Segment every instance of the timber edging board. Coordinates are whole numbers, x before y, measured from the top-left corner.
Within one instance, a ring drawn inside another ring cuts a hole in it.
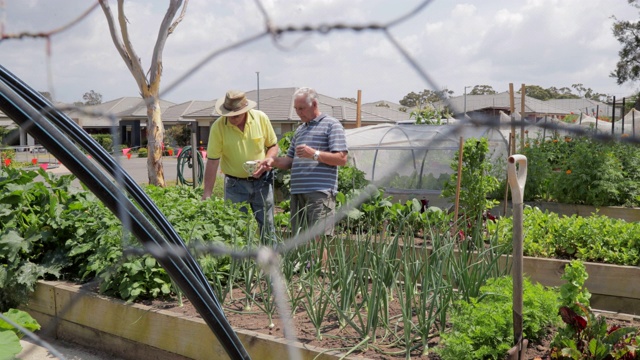
[[[595,214],[611,218],[620,219],[630,222],[636,222],[640,221],[640,208],[631,208],[619,206],[597,206],[573,204],[569,204],[549,202],[525,202],[525,204],[535,207],[562,215],[570,216],[575,215],[583,217],[588,217]]]
[[[213,333],[201,318],[188,316],[139,304],[126,303],[120,300],[104,297],[67,282],[40,281],[24,309],[40,323],[42,330],[52,336],[104,351],[124,359],[146,359],[175,360],[198,359],[225,359],[229,358]],[[338,352],[310,346],[297,342],[291,343],[284,339],[247,330],[236,329],[236,332],[252,359],[288,359],[290,354],[290,346],[296,349],[303,359],[333,360],[345,355]]]

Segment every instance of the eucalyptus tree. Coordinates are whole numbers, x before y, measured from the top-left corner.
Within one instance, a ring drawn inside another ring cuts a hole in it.
[[[149,183],[153,185],[164,187],[165,183],[162,161],[162,145],[164,133],[159,99],[160,85],[163,67],[162,54],[168,37],[182,20],[186,12],[188,0],[170,0],[168,8],[161,23],[154,47],[149,70],[145,71],[142,66],[140,57],[135,52],[128,29],[128,20],[125,13],[124,0],[117,0],[118,9],[117,16],[117,21],[112,12],[108,0],[98,0],[101,6],[108,22],[111,37],[116,48],[134,78],[146,105],[147,113],[148,158],[147,163]]]

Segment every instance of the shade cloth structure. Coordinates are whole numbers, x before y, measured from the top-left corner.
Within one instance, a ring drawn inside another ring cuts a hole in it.
[[[409,193],[417,195],[439,194],[444,183],[453,172],[451,164],[459,148],[460,136],[465,140],[471,138],[485,138],[489,141],[490,155],[493,162],[502,163],[501,167],[505,170],[508,150],[507,138],[496,128],[476,126],[462,121],[451,125],[381,124],[346,130],[346,136],[349,149],[349,158],[352,165],[365,173],[366,179],[378,186],[383,187],[388,194],[405,194]]]
[[[598,131],[596,132],[605,134],[607,133],[611,133],[611,123],[602,120],[598,120],[594,117],[590,116],[582,116],[584,117],[575,124],[576,125]]]
[[[631,109],[623,118],[622,120],[619,120],[614,123],[614,130],[615,134],[627,134],[634,137],[640,136],[640,111],[635,109]]]

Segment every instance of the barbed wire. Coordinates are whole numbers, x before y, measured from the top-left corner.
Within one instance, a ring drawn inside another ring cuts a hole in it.
[[[391,33],[390,29],[405,22],[422,11],[433,1],[427,0],[404,14],[385,23],[352,24],[344,23],[331,23],[277,26],[260,0],[255,0],[255,4],[263,17],[264,25],[263,31],[246,37],[229,45],[213,50],[162,90],[159,95],[169,92],[195,74],[214,59],[269,36],[275,47],[281,50],[291,49],[281,43],[282,35],[288,33],[316,34],[328,35],[335,31],[374,32],[382,33],[384,37],[428,86],[441,95],[441,99],[446,105],[451,107],[449,99],[436,90],[440,89],[435,80]],[[216,256],[229,256],[236,260],[250,259],[256,261],[270,277],[279,314],[283,323],[285,339],[292,341],[296,340],[296,331],[290,316],[291,310],[287,301],[286,283],[281,268],[281,256],[312,241],[324,232],[324,225],[318,222],[296,236],[288,238],[274,247],[262,247],[239,250],[219,243],[210,244],[191,239],[188,251],[209,254]],[[499,129],[513,127],[537,128],[552,131],[562,131],[576,135],[590,137],[598,141],[622,141],[636,144],[640,143],[638,136],[619,137],[614,134],[601,133],[580,127],[554,123],[539,122],[534,124],[524,120],[515,120],[512,113],[512,120],[510,124],[501,123],[497,120],[472,116],[449,127],[432,140],[430,144],[434,145],[460,133],[467,127]],[[42,32],[21,32],[8,34],[4,32],[4,12],[0,26],[0,41],[30,38],[45,38],[47,42],[47,55],[50,63],[50,44],[52,36],[71,29],[90,14],[100,3],[96,2],[78,17],[67,24],[58,28]],[[158,244],[141,248],[125,246],[127,224],[123,223],[123,257],[150,255],[156,258],[181,257],[190,255],[185,247]],[[350,211],[357,208],[380,189],[376,184],[371,184],[336,211],[335,224],[344,219]],[[82,107],[72,106],[65,106],[54,109],[69,111],[78,111],[88,116],[109,118],[115,127],[117,120],[114,114],[88,110]],[[49,349],[55,356],[62,357],[51,345],[25,329],[20,329],[37,343]],[[294,347],[290,347],[290,357],[298,360],[301,356]],[[122,176],[117,174],[115,181],[124,189]],[[397,161],[394,166],[396,170],[402,166],[403,161]],[[304,37],[292,45],[295,47],[304,41]],[[45,117],[54,108],[43,111]],[[4,1],[0,0],[0,5],[3,9]],[[455,107],[454,112],[461,113]]]
[[[2,20],[3,22],[0,26],[0,42],[12,39],[35,38],[45,38],[49,42],[53,36],[68,30],[86,18],[94,10],[99,6],[99,2],[95,0],[94,4],[82,13],[76,18],[61,26],[47,31],[38,32],[26,31],[15,33],[5,33],[4,31],[6,18],[3,15]],[[50,45],[48,45],[47,55],[50,55]],[[4,9],[4,0],[0,5]]]

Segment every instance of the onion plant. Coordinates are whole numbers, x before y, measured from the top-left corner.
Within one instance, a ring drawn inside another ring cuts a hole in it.
[[[256,284],[259,280],[256,276],[259,270],[256,263],[249,259],[243,259],[241,265],[241,275],[242,277],[241,282],[244,286],[242,289],[245,294],[245,302],[244,311],[251,311],[252,307],[252,303],[254,303],[255,292],[254,291]]]
[[[458,252],[455,254],[447,255],[449,259],[449,265],[446,273],[461,297],[466,301],[479,296],[480,288],[488,278],[504,276],[508,270],[507,268],[500,269],[498,262],[502,255],[506,255],[511,249],[509,244],[498,244],[497,235],[490,235],[486,240],[482,221],[479,217],[477,221],[472,224],[466,237],[457,244]],[[451,245],[443,244],[451,250]]]
[[[354,246],[355,247],[354,243],[339,238],[335,240],[339,242],[341,246],[335,246],[335,250],[332,252],[332,256],[328,260],[328,266],[330,270],[327,275],[330,277],[331,289],[337,292],[337,296],[331,296],[330,299],[333,307],[337,313],[340,329],[344,329],[349,321],[353,318],[354,304],[356,300],[357,293],[361,290],[359,286],[361,283],[357,281],[354,267],[356,266]]]
[[[322,340],[322,336],[321,329],[331,302],[330,299],[332,295],[328,281],[326,280],[324,276],[319,276],[315,271],[311,271],[309,276],[303,280],[302,293],[304,296],[305,301],[301,303],[307,313],[309,319],[314,326],[316,331],[316,340]],[[315,267],[320,265],[311,265]]]
[[[268,277],[264,272],[260,271],[260,274],[256,278],[256,294],[251,298],[254,300],[254,304],[265,313],[268,317],[269,322],[268,327],[271,329],[275,327],[275,325],[273,322],[273,316],[276,311],[276,305],[273,296],[273,289]],[[259,299],[261,301],[255,301]]]

